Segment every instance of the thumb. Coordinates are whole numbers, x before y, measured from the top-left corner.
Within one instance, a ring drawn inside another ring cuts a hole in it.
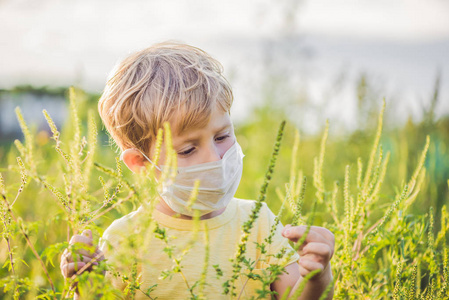
[[[92,233],[90,229],[87,229],[83,231],[81,235],[88,237],[88,238],[92,239]]]

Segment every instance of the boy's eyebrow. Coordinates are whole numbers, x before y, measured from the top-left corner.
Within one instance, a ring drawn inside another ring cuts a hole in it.
[[[232,122],[230,122],[226,124],[217,129],[216,132],[220,132],[226,129],[231,128],[232,128]]]
[[[179,143],[176,144],[181,144],[195,142],[200,139],[197,138],[199,137],[187,137],[186,139],[181,139]],[[233,127],[232,122],[230,122],[214,130],[215,132],[219,132],[223,131],[227,129],[231,129]]]

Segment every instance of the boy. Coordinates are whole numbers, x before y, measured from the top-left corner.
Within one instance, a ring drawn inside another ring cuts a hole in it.
[[[248,219],[255,202],[233,198],[242,174],[242,161],[243,155],[234,135],[234,130],[229,114],[233,99],[232,90],[222,74],[221,65],[202,50],[191,46],[175,43],[160,43],[132,55],[118,65],[108,82],[99,103],[99,111],[106,128],[122,151],[122,159],[130,170],[137,173],[148,163],[153,163],[149,157],[153,157],[158,129],[167,121],[171,126],[173,147],[177,154],[178,172],[172,184],[168,184],[161,190],[152,217],[166,236],[177,238],[171,240],[176,246],[187,245],[192,239],[192,235],[198,234],[196,241],[182,258],[180,273],[161,280],[161,273],[173,266],[173,261],[163,250],[165,246],[163,239],[152,238],[143,250],[139,249],[144,262],[138,266],[143,290],[157,284],[150,296],[162,299],[185,299],[190,297],[189,289],[195,289],[191,285],[201,277],[206,249],[202,241],[207,232],[210,257],[207,270],[207,282],[203,292],[207,299],[230,299],[229,295],[223,294],[223,281],[232,276],[234,267],[229,259],[234,257],[241,235],[241,227]],[[297,242],[305,232],[306,226],[277,226],[272,242],[268,247],[268,253],[263,260],[255,242],[263,243],[275,221],[273,214],[264,203],[249,236],[245,255],[255,263],[253,273],[259,274],[271,264],[283,263],[286,271],[270,284],[270,289],[276,292],[279,299],[289,287],[291,296],[305,276],[315,270],[320,270],[306,285],[299,299],[318,299],[332,279],[330,262],[334,249],[334,238],[332,233],[325,228],[313,226],[296,254],[287,241]],[[81,257],[71,254],[66,250],[61,259],[61,270],[64,277],[69,277],[95,257],[106,257],[112,264],[120,258],[120,250],[125,244],[124,238],[140,225],[146,209],[142,208],[114,222],[104,233],[100,247],[93,253],[80,250]],[[247,280],[243,275],[231,283],[237,287],[233,291],[243,300],[257,295],[256,290],[262,288],[257,280]],[[84,231],[82,235],[73,235],[70,244],[81,243],[92,245],[91,231]],[[187,204],[196,179],[200,180],[197,198],[191,207]],[[191,220],[195,210],[201,214],[199,225]],[[115,286],[121,289],[126,287],[118,280],[113,280]],[[283,248],[286,259],[275,257]],[[160,161],[164,162],[165,150],[162,146]],[[146,297],[139,290],[136,295],[138,299]],[[222,276],[217,276],[215,266],[219,266]],[[327,298],[332,299],[332,290]],[[164,167],[155,166],[159,171]]]

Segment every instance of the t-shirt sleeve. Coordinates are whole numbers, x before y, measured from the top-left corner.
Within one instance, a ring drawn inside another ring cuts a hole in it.
[[[269,231],[270,233],[275,225],[274,233],[272,236],[272,242],[269,247],[268,252],[268,257],[267,262],[269,265],[274,264],[279,264],[285,267],[286,266],[293,263],[298,261],[300,257],[298,253],[294,250],[290,244],[288,239],[282,236],[281,232],[284,227],[282,223],[278,221],[276,217],[264,202],[263,208],[266,212],[269,226]]]
[[[120,222],[114,221],[106,230],[101,238],[99,242],[99,248],[104,254],[111,269],[106,272],[106,280],[112,284],[116,289],[123,290],[127,285],[119,278],[113,275],[112,271],[116,269],[116,263],[117,257],[118,247],[120,243],[121,231],[117,229],[123,224],[117,224]]]

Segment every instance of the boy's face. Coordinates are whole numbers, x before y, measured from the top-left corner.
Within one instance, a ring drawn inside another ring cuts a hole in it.
[[[228,112],[223,112],[216,104],[211,113],[210,120],[205,127],[192,129],[188,129],[181,133],[173,132],[173,146],[178,155],[178,167],[185,167],[220,160],[227,151],[235,142],[234,128]],[[164,150],[162,147],[160,163],[165,161]],[[171,124],[173,129],[173,124]]]

